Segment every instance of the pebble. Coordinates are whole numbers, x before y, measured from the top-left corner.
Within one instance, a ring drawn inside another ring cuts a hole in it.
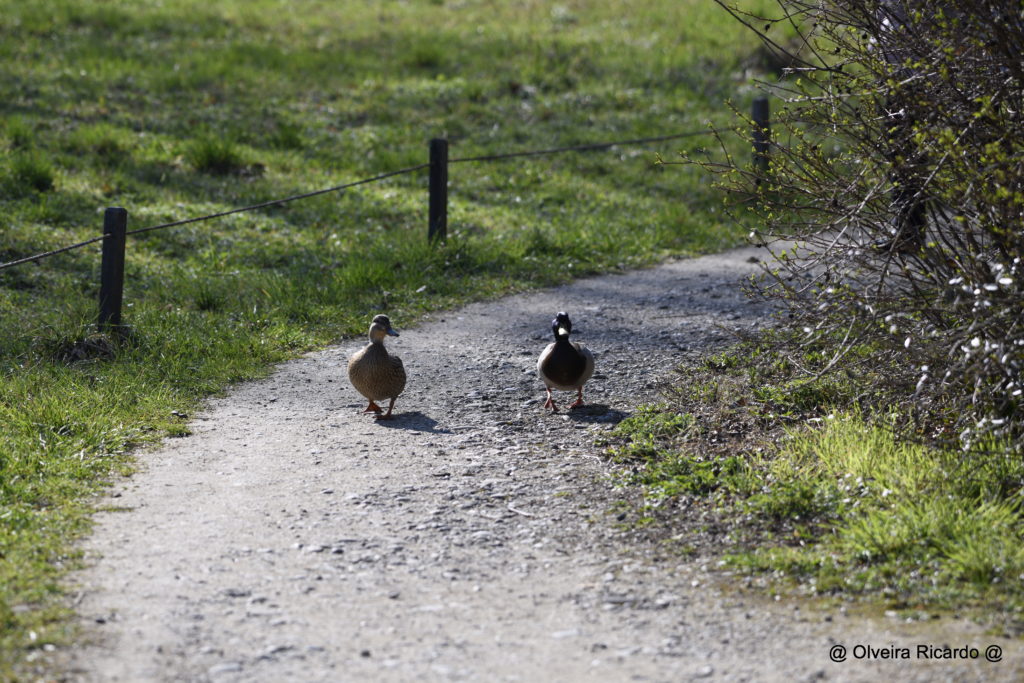
[[[228,662],[208,668],[207,673],[211,676],[216,676],[228,673],[233,673],[242,671],[243,667],[241,663],[235,662]]]

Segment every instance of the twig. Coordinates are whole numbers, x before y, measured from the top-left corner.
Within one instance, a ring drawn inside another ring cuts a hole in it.
[[[531,518],[536,517],[536,515],[518,509],[512,506],[512,504],[508,504],[507,509],[514,513]]]

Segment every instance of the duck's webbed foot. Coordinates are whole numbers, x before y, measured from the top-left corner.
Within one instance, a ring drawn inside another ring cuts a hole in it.
[[[378,413],[375,417],[379,420],[387,420],[394,419],[392,412],[395,402],[396,398],[391,398],[386,414],[379,414],[380,408],[378,408]]]
[[[375,413],[379,414],[384,410],[373,401],[371,400],[367,408],[361,412],[364,414],[367,413]]]
[[[570,406],[570,410],[571,409],[584,405],[582,394],[582,387],[578,388],[578,393],[576,401]]]
[[[544,410],[550,408],[552,412],[557,413],[558,409],[553,400],[552,394],[550,388],[546,388],[547,395],[547,399],[543,406]]]

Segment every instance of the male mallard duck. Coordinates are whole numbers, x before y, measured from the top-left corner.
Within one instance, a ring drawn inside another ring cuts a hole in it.
[[[373,320],[369,329],[369,344],[350,358],[348,364],[349,379],[356,390],[369,400],[369,405],[363,412],[375,412],[378,419],[391,419],[395,400],[405,387],[407,377],[402,360],[396,356],[389,354],[384,345],[385,335],[400,336],[392,327],[387,315],[377,315]],[[380,415],[383,409],[374,402],[391,399],[386,414]]]
[[[555,412],[559,412],[552,399],[551,389],[570,390],[577,389],[577,399],[569,408],[574,408],[583,404],[582,391],[583,386],[590,378],[594,371],[594,359],[591,351],[581,344],[568,341],[572,326],[571,322],[566,312],[558,312],[552,323],[552,329],[556,341],[548,345],[540,355],[537,366],[538,375],[546,386],[547,398],[543,408],[550,408]]]

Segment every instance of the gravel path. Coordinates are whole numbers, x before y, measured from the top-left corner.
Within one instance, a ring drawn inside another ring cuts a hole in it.
[[[746,249],[469,306],[405,329],[387,345],[405,361],[410,380],[390,423],[357,414],[366,405],[346,381],[345,358],[365,341],[359,338],[285,364],[264,381],[238,386],[194,418],[191,435],[140,455],[142,471],[118,485],[85,549],[93,565],[76,576],[85,641],[66,655],[68,681],[493,681],[878,680],[1024,680],[1024,662],[1017,642],[988,636],[966,621],[946,618],[923,624],[861,618],[748,596],[701,564],[622,527],[617,498],[594,440],[642,402],[656,397],[658,384],[685,353],[728,343],[728,328],[749,328],[765,321],[765,309],[744,300],[735,284],[754,268],[755,249]],[[573,317],[574,337],[595,351],[598,369],[585,394],[589,405],[566,416],[542,412],[543,390],[535,375],[536,357],[550,339],[549,321],[561,309]],[[978,647],[980,659],[954,662],[918,659],[917,645]],[[857,658],[854,645],[911,649],[907,661]],[[848,647],[848,662],[832,663],[828,655],[835,644]],[[1002,663],[983,661],[989,644],[1004,647]]]

